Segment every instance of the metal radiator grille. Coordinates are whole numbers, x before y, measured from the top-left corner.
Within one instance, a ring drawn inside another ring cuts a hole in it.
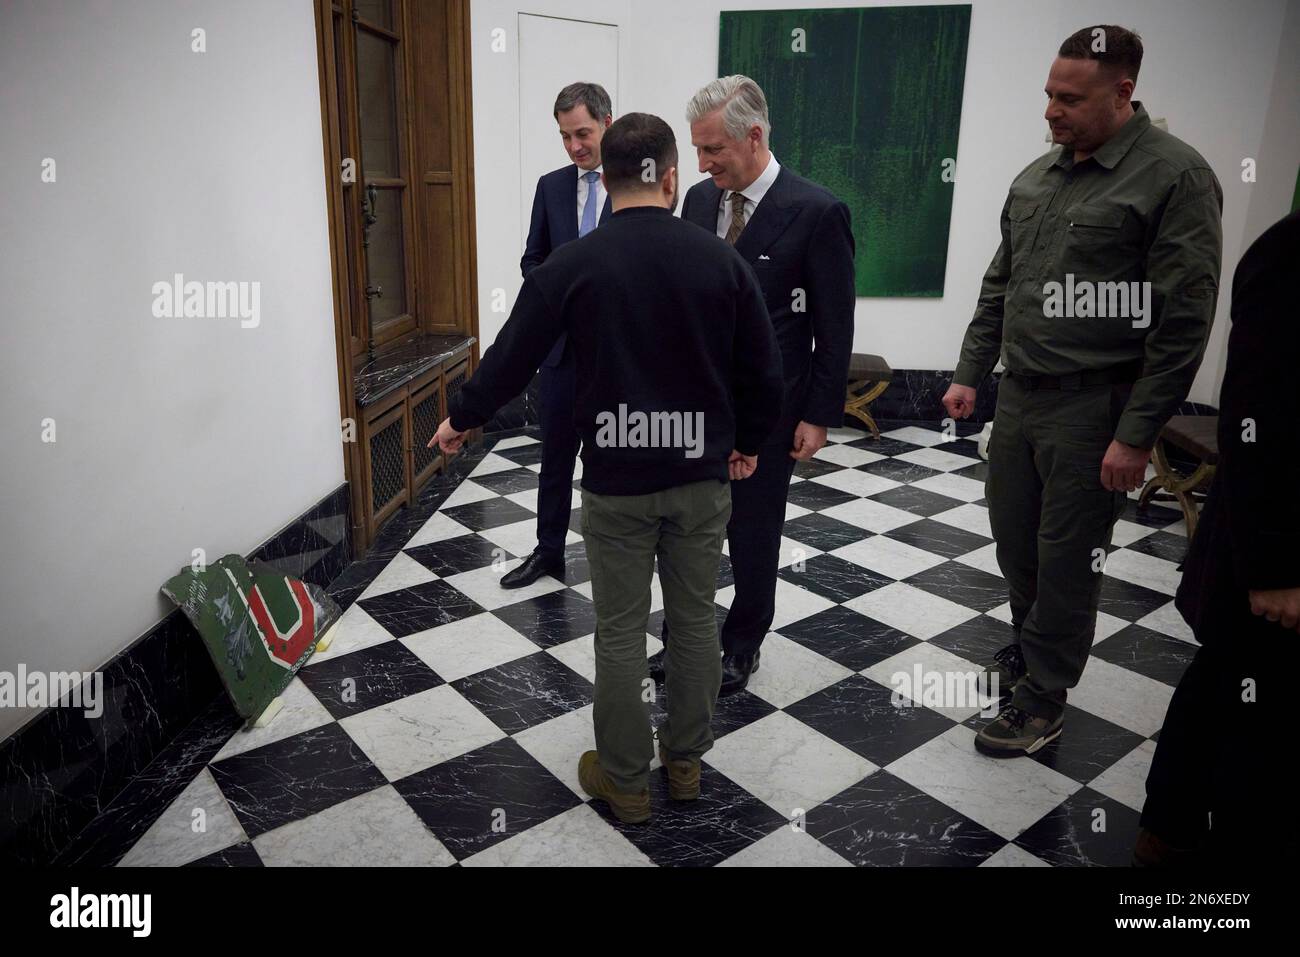
[[[403,421],[399,417],[373,436],[370,443],[370,456],[372,491],[372,507],[375,514],[401,493],[405,486],[405,473],[403,449]]]

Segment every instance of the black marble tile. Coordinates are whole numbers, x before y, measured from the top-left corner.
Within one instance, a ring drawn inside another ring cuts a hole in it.
[[[1185,559],[1189,545],[1188,537],[1161,530],[1145,536],[1125,547],[1134,551],[1173,562],[1181,565]]]
[[[583,677],[565,666],[550,654],[539,652],[451,682],[453,687],[508,734],[512,735],[550,719],[583,707],[594,700],[594,686]]]
[[[652,818],[644,824],[625,824],[614,817],[606,801],[593,799],[588,802],[598,814],[655,863],[661,866],[709,867],[715,865],[787,824],[783,816],[705,763],[701,767],[701,792],[698,800],[674,801],[669,798],[666,769],[660,768],[650,775]]]
[[[1097,866],[1124,867],[1130,864],[1140,816],[1138,812],[1085,786],[1021,834],[1013,843],[1056,866]]]
[[[1186,668],[1198,650],[1198,646],[1182,640],[1164,635],[1136,624],[1132,624],[1092,646],[1091,655],[1171,686],[1177,686]]]
[[[734,694],[718,698],[714,706],[712,725],[715,741],[754,722],[778,710],[775,706],[747,690],[743,690]],[[665,696],[661,693],[658,697],[662,703]]]
[[[506,495],[521,492],[537,489],[539,480],[538,474],[529,469],[521,467],[472,477],[474,483],[502,495]]]
[[[980,482],[987,482],[989,466],[987,462],[981,461],[976,461],[973,465],[950,471],[948,474],[959,476]]]
[[[1014,641],[1015,632],[1011,625],[983,614],[958,625],[930,639],[929,643],[941,648],[977,665],[991,665],[994,654]]]
[[[542,443],[535,443],[497,451],[496,454],[513,462],[522,467],[540,463],[542,456]]]
[[[787,713],[880,767],[887,765],[953,727],[955,722],[937,711],[918,705],[901,696],[896,703],[892,688],[856,673],[785,708]]]
[[[514,740],[505,738],[394,782],[393,787],[403,797],[429,829],[457,860],[462,860],[581,804],[581,800]],[[580,756],[575,752],[573,759],[575,766]]]
[[[838,490],[817,482],[805,481],[790,484],[786,501],[814,511],[818,511],[846,502],[857,500],[860,497],[855,494]]]
[[[780,634],[854,671],[859,671],[872,666],[918,643],[919,639],[843,606],[835,606],[779,629]]]
[[[868,496],[871,500],[877,501],[925,517],[959,507],[965,503],[959,500],[923,489],[905,485]]]
[[[1168,603],[1171,599],[1168,595],[1129,582],[1103,575],[1103,581],[1098,610],[1129,622],[1134,622]]]
[[[552,592],[492,610],[492,614],[544,649],[595,633],[596,617],[593,603],[570,589]]]
[[[971,531],[926,518],[883,533],[887,537],[949,559],[953,559],[970,553],[990,544],[992,540]]]
[[[907,578],[906,583],[948,600],[982,612],[987,612],[1009,600],[1007,583],[1003,578],[954,561],[949,561]]]
[[[1121,514],[1120,519],[1143,526],[1158,529],[1163,529],[1183,521],[1182,511],[1153,504],[1139,506],[1137,502],[1130,498]]]
[[[936,451],[945,452],[967,457],[976,462],[984,461],[979,457],[977,442],[966,439],[958,439],[942,443],[931,447]]]
[[[439,576],[446,577],[491,565],[495,560],[515,557],[502,547],[477,534],[468,534],[429,543],[404,550],[406,554]]]
[[[784,536],[812,547],[820,551],[827,552],[871,537],[873,533],[862,528],[818,513],[812,513],[785,522],[783,528]]]
[[[252,838],[287,823],[304,818],[385,784],[386,780],[361,749],[336,722],[216,762],[210,766],[210,771],[247,835]]]
[[[981,864],[1008,843],[1004,839],[888,772],[881,769],[808,812],[807,833],[857,866],[913,866],[972,867]]]
[[[438,580],[360,600],[358,605],[395,637],[399,638],[466,618],[484,611],[482,607],[445,581]]]
[[[824,554],[815,556],[803,562],[802,571],[793,565],[781,568],[778,573],[779,578],[836,602],[844,602],[893,582],[891,578],[877,574],[865,568],[834,556]]]
[[[443,681],[430,667],[399,641],[391,641],[305,666],[299,673],[301,680],[335,719],[359,713],[441,685]]]
[[[254,846],[251,842],[242,842],[187,863],[184,867],[263,867],[264,865]]]
[[[443,509],[441,513],[473,531],[480,531],[522,521],[535,521],[536,514],[512,501],[502,498],[493,498]]]
[[[580,541],[565,546],[565,569],[561,580],[570,587],[590,581],[591,576],[589,560],[587,556],[585,541]]]
[[[869,436],[851,441],[847,445],[891,457],[914,451],[922,446],[902,440],[883,436],[877,440]]]
[[[793,474],[804,479],[809,479],[836,471],[843,471],[845,467],[825,460],[815,458],[811,460],[797,462]]]
[[[892,458],[857,466],[857,469],[877,476],[905,483],[912,483],[943,473],[925,466]]]

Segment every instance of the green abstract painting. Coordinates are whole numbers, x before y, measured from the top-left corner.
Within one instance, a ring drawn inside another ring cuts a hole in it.
[[[870,297],[941,296],[943,292],[970,19],[970,5],[929,6],[722,12],[720,28],[718,75],[745,74],[756,80],[766,93],[772,126],[771,145],[781,164],[834,192],[852,210],[857,295]]]

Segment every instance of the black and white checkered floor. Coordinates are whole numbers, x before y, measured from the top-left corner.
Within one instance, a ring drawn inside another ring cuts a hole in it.
[[[1186,541],[1181,514],[1164,507],[1130,508],[1116,526],[1091,660],[1079,686],[1070,692],[1063,736],[1033,758],[991,760],[972,747],[980,702],[956,709],[891,705],[895,673],[972,671],[1011,638],[1005,587],[995,562],[974,436],[950,441],[938,431],[905,426],[875,442],[857,430],[838,430],[813,462],[799,465],[790,491],[775,622],[764,643],[762,666],[744,693],[720,701],[698,802],[669,802],[663,770],[652,770],[653,819],[647,825],[624,826],[580,791],[578,754],[593,747],[594,615],[575,492],[565,582],[546,577],[524,590],[502,590],[497,579],[533,549],[539,443],[527,435],[499,440],[344,614],[332,647],[314,657],[285,694],[285,708],[267,728],[237,732],[120,860],[122,865],[177,864],[750,865],[1126,865],[1155,741],[1175,684],[1197,647],[1172,602]],[[721,615],[734,595],[724,556],[716,601]],[[658,635],[663,601],[655,582],[649,633]]]

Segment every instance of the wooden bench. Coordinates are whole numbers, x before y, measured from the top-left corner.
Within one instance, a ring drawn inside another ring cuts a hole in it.
[[[1156,474],[1146,483],[1139,498],[1139,505],[1144,505],[1153,500],[1176,500],[1183,511],[1189,540],[1194,535],[1199,513],[1199,506],[1212,479],[1217,465],[1218,453],[1217,442],[1218,416],[1173,416],[1163,428],[1153,451],[1153,462]],[[1171,445],[1188,454],[1199,463],[1189,475],[1170,466],[1166,445]]]
[[[892,369],[881,356],[866,354],[852,354],[850,364],[844,413],[854,417],[866,424],[875,439],[880,437],[879,429],[869,410],[870,404],[886,390],[892,379]]]

